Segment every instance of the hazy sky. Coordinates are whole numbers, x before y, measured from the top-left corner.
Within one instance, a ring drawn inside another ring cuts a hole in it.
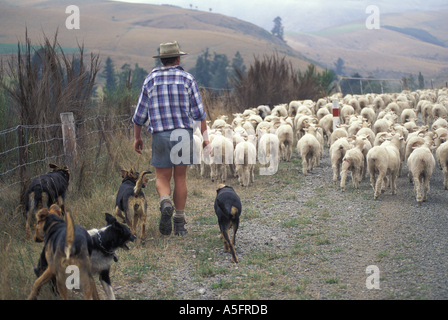
[[[178,6],[189,10],[191,4],[195,10],[207,11],[211,8],[213,13],[219,13],[252,23],[269,31],[272,29],[275,17],[280,16],[286,31],[315,31],[328,26],[367,18],[366,9],[368,5],[377,5],[381,13],[408,12],[417,11],[448,10],[448,0],[381,0],[377,1],[369,0],[251,0],[229,0],[223,1],[219,0],[122,0],[126,2],[158,4],[169,4]]]

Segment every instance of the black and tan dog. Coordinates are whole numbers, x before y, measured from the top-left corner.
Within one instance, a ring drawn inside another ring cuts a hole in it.
[[[109,300],[115,300],[115,295],[111,284],[110,275],[110,270],[112,263],[118,261],[115,251],[119,248],[121,248],[127,251],[130,249],[126,246],[129,242],[133,242],[137,239],[131,232],[129,227],[118,222],[113,216],[107,213],[105,215],[107,226],[101,229],[91,229],[87,231],[92,238],[93,246],[91,257],[92,271],[95,274],[99,274],[99,279]]]
[[[132,169],[130,171],[122,170],[121,175],[123,179],[117,194],[116,200],[115,213],[116,216],[124,220],[131,229],[132,234],[136,235],[136,231],[139,218],[142,224],[141,229],[141,241],[144,242],[146,238],[145,228],[146,226],[146,219],[147,203],[144,195],[141,189],[145,187],[148,180],[144,175],[151,173],[150,171],[144,171],[140,173],[136,172]]]
[[[224,246],[226,252],[230,252],[232,256],[232,262],[238,263],[238,259],[235,252],[236,234],[238,229],[242,206],[241,204],[241,200],[232,187],[220,184],[217,189],[217,194],[214,205],[215,212],[218,218],[218,222],[221,233],[221,236]],[[229,234],[229,230],[231,226],[233,230],[233,237],[230,241]]]
[[[50,164],[51,171],[46,174],[41,175],[32,180],[25,194],[26,233],[26,238],[30,240],[31,234],[31,226],[30,228],[31,219],[41,208],[48,208],[53,204],[58,204],[63,215],[65,212],[65,202],[66,192],[69,185],[70,177],[70,173],[67,165],[61,170],[56,164]]]
[[[66,222],[61,217],[61,209],[56,205],[52,205],[49,209],[43,208],[37,213],[34,240],[37,242],[44,242],[44,248],[41,256],[41,260],[45,259],[47,267],[40,277],[34,283],[31,293],[28,298],[29,300],[36,299],[42,286],[46,283],[55,278],[57,289],[62,299],[67,300],[68,298],[66,281],[68,276],[67,267],[72,266],[76,266],[79,271],[79,281],[84,291],[86,300],[94,299],[99,301],[99,297],[93,277],[90,256],[92,248],[92,239],[85,229],[78,225],[75,225],[72,215],[66,211]]]

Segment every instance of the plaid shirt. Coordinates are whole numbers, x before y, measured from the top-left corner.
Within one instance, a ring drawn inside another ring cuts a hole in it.
[[[205,120],[206,116],[195,78],[179,66],[155,68],[147,77],[144,82],[136,109],[133,118],[133,123],[141,127],[149,119],[149,125],[148,132],[153,133],[177,129],[193,128],[194,121],[199,121]]]

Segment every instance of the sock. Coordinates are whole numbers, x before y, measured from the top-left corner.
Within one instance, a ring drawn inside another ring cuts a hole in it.
[[[162,195],[159,200],[159,205],[162,206],[162,203],[166,202],[170,202],[171,204],[171,200],[169,195]]]
[[[175,213],[173,218],[183,219],[185,217],[184,210],[175,210]]]

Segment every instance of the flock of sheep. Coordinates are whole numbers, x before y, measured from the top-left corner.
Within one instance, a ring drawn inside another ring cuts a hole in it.
[[[221,116],[212,123],[208,121],[208,135],[211,147],[210,155],[202,154],[202,137],[199,131],[194,132],[196,156],[201,160],[197,167],[202,176],[210,175],[212,181],[219,180],[225,183],[228,167],[232,176],[238,177],[241,186],[248,186],[254,182],[254,170],[257,159],[260,164],[260,174],[276,174],[279,161],[290,161],[294,145],[302,159],[303,175],[318,165],[324,154],[324,144],[328,144],[335,185],[340,179],[340,187],[344,192],[348,171],[350,171],[354,188],[358,188],[361,181],[369,173],[375,200],[386,188],[391,187],[392,194],[396,194],[396,180],[402,173],[402,168],[406,164],[409,170],[409,180],[414,183],[414,191],[417,202],[426,201],[429,188],[429,182],[437,161],[439,168],[444,172],[444,188],[448,190],[448,123],[446,119],[448,114],[448,89],[428,89],[413,92],[407,91],[391,94],[343,95],[339,93],[319,100],[292,101],[288,104],[277,105],[271,109],[264,105],[246,110],[242,113],[234,114],[231,123],[227,116]],[[333,128],[333,100],[339,101],[339,124]],[[423,122],[422,126],[416,125],[419,113]]]

